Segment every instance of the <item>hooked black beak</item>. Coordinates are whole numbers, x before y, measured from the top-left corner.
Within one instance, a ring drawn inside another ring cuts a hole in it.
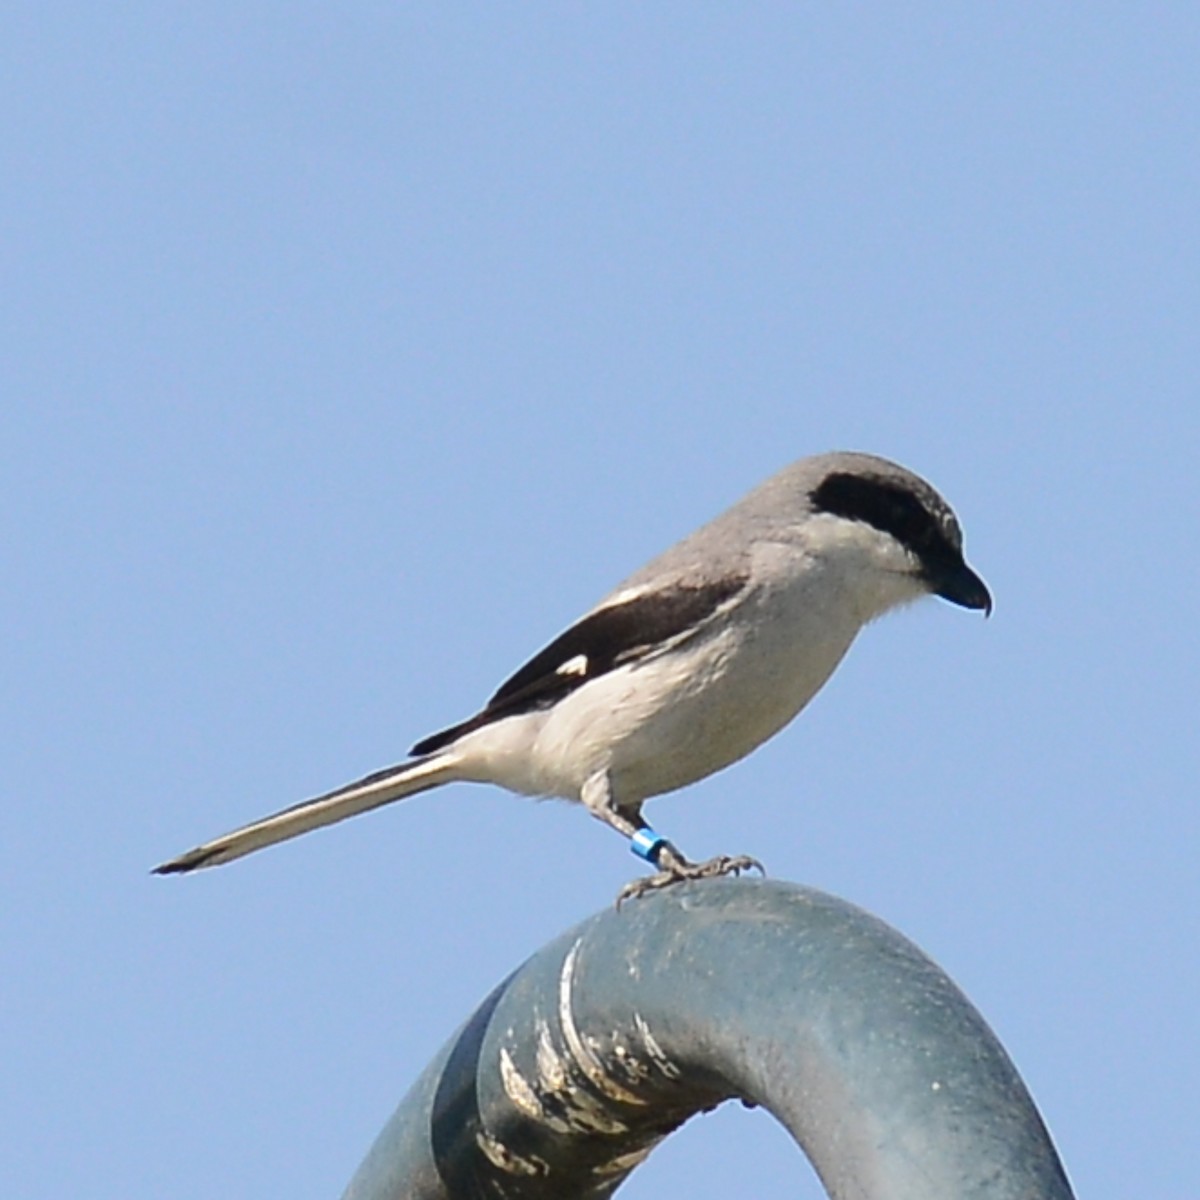
[[[935,594],[951,602],[968,609],[984,611],[985,617],[990,616],[993,608],[992,597],[985,583],[961,558],[953,563],[940,568],[930,578],[931,587]]]

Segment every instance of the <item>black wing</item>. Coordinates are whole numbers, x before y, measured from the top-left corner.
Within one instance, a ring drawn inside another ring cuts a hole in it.
[[[703,584],[680,584],[668,589],[641,593],[592,612],[556,638],[501,685],[481,712],[464,722],[423,739],[410,752],[420,756],[437,751],[465,733],[503,717],[551,705],[586,682],[645,655],[697,627],[744,588],[748,577],[741,573]]]

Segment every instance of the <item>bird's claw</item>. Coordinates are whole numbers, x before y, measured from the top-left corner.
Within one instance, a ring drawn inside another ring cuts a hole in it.
[[[680,882],[734,875],[753,869],[765,876],[765,869],[757,859],[744,855],[735,856],[721,855],[698,863],[694,863],[664,847],[658,862],[660,870],[654,874],[631,881],[619,893],[616,902],[618,908],[627,900],[635,899],[649,892],[662,889]]]

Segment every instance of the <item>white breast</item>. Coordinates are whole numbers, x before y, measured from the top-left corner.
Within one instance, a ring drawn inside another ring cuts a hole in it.
[[[765,546],[753,573],[756,583],[732,610],[689,641],[589,682],[537,719],[528,761],[520,769],[531,773],[517,790],[576,798],[584,781],[597,771],[608,770],[618,802],[629,804],[687,785],[737,761],[787,724],[822,686],[845,653],[861,625],[860,615],[846,604],[837,583],[815,563],[797,571],[794,547]]]

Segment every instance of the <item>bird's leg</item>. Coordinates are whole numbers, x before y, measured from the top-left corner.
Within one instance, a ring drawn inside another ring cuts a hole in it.
[[[638,811],[634,809],[628,816],[618,809],[612,789],[610,777],[606,771],[600,771],[588,778],[581,790],[580,800],[592,815],[631,840],[646,826]]]
[[[625,886],[617,896],[618,908],[622,902],[685,880],[712,878],[754,869],[765,875],[763,865],[753,857],[723,855],[698,863],[691,862],[670,841],[653,831],[637,810],[627,814],[620,811],[612,793],[611,782],[606,771],[590,777],[581,791],[581,800],[593,815],[631,840],[633,852],[658,868],[656,874],[635,880]]]
[[[753,869],[765,875],[765,870],[759,860],[747,855],[720,855],[698,863],[688,861],[669,841],[661,840],[658,845],[653,862],[659,869],[655,874],[634,880],[625,886],[618,895],[617,902],[618,907],[626,900],[636,898],[650,891],[661,889],[679,882],[733,875]]]

